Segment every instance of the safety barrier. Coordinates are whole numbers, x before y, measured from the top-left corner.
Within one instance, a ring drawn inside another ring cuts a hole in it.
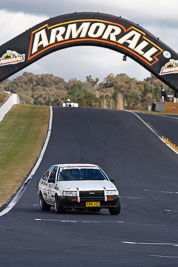
[[[155,111],[159,112],[170,113],[178,113],[178,103],[176,102],[177,103],[171,102],[157,102],[155,107]]]
[[[11,94],[6,102],[1,106],[0,107],[0,121],[2,121],[5,116],[10,110],[14,105],[19,104],[20,104],[20,99],[18,95],[16,94]]]

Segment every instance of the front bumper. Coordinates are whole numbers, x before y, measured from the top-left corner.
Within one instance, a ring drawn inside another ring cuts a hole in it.
[[[102,198],[103,199],[98,198],[88,199],[81,199],[79,203],[77,199],[78,198],[72,197],[59,197],[60,202],[63,208],[67,208],[71,209],[75,208],[80,209],[88,209],[88,207],[86,207],[86,202],[99,202],[100,204],[100,206],[96,208],[104,209],[105,208],[110,208],[117,207],[119,201],[119,197],[117,196],[112,196],[107,198],[107,201],[106,201]],[[89,209],[94,209],[97,207],[89,207]]]

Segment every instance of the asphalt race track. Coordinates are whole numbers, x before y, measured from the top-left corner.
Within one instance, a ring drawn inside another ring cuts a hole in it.
[[[87,267],[140,266],[178,266],[178,156],[162,142],[132,113],[120,111],[73,108],[53,108],[53,121],[51,137],[45,154],[40,166],[20,200],[10,212],[0,218],[0,267],[32,267],[52,266],[67,267]],[[56,163],[92,163],[100,165],[109,176],[116,179],[116,184],[120,191],[122,208],[120,216],[111,216],[107,210],[103,210],[99,213],[71,211],[64,215],[56,215],[53,209],[49,212],[40,212],[37,194],[37,185],[40,177],[48,167]],[[178,144],[178,120],[163,116],[147,115],[139,115],[161,135],[165,135]]]

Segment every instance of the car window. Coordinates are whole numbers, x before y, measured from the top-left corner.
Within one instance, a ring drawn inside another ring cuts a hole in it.
[[[43,174],[42,179],[46,181],[47,181],[47,180],[49,176],[49,175],[53,169],[55,167],[53,166],[52,166]]]
[[[63,181],[83,180],[108,180],[104,173],[100,170],[96,168],[63,168],[65,169],[61,169],[59,173],[58,180]]]
[[[47,181],[47,180],[49,176],[49,171],[47,171],[42,177],[43,180]]]
[[[49,177],[50,178],[51,178],[55,179],[58,168],[57,166],[55,167],[54,167]]]

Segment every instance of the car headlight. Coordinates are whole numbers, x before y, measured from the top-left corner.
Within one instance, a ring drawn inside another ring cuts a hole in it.
[[[107,196],[118,195],[118,190],[106,190],[106,194]]]
[[[62,195],[65,196],[77,196],[77,191],[63,191]]]

